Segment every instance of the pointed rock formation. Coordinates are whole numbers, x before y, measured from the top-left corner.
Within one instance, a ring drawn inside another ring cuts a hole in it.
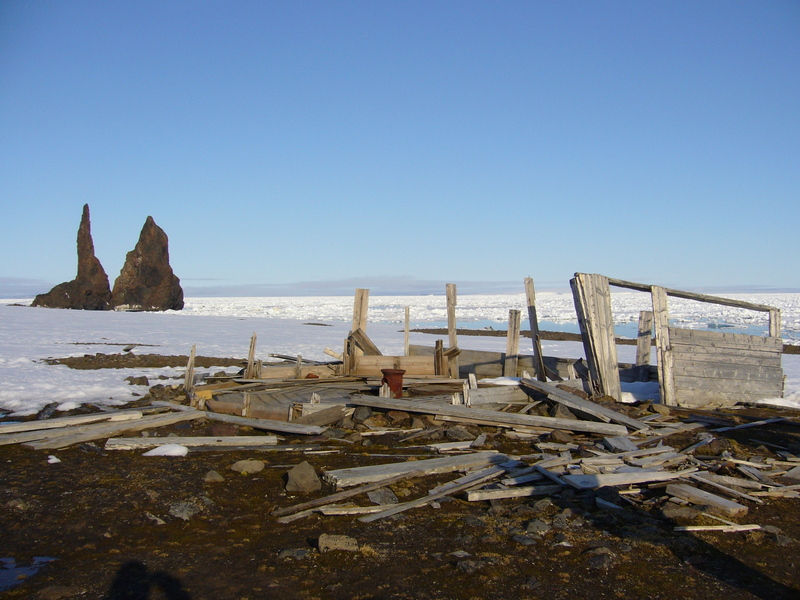
[[[95,256],[91,230],[89,208],[87,203],[83,208],[83,213],[77,236],[78,268],[77,275],[74,280],[57,285],[49,293],[37,295],[31,305],[54,308],[64,308],[90,310],[110,310],[111,292],[108,278],[100,262]]]
[[[184,307],[183,294],[179,278],[175,276],[169,263],[168,240],[166,233],[155,223],[152,217],[148,216],[142,230],[138,241],[134,249],[126,255],[126,260],[120,273],[114,284],[111,303],[115,309],[152,311],[179,310]]]

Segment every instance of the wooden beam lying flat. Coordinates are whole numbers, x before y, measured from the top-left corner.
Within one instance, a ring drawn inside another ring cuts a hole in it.
[[[612,421],[626,426],[635,431],[649,429],[646,424],[616,411],[609,409],[594,402],[587,400],[549,384],[531,379],[522,379],[520,383],[521,387],[535,390],[541,392],[554,401],[576,410],[592,415],[604,422]]]
[[[503,454],[488,451],[462,455],[414,461],[408,461],[370,466],[349,468],[327,471],[324,475],[324,479],[337,487],[346,487],[379,481],[392,476],[413,471],[421,471],[426,475],[452,472],[453,471],[480,468],[507,461],[508,457]]]
[[[218,413],[204,411],[201,416],[211,419],[243,426],[248,426],[259,429],[284,433],[288,433],[304,435],[319,435],[326,429],[323,427],[298,424],[291,422],[278,421],[266,419],[256,419]]]
[[[206,436],[200,437],[162,437],[156,438],[152,437],[142,438],[109,438],[104,446],[105,450],[133,450],[158,447],[169,444],[178,444],[189,447],[197,447],[201,446],[210,447],[218,446],[223,447],[255,447],[267,445],[277,445],[278,437],[270,434],[265,436],[233,436],[211,437]]]
[[[0,434],[7,434],[40,430],[55,429],[99,422],[135,420],[142,418],[145,414],[140,410],[122,410],[80,415],[39,420],[18,423],[0,424]]]
[[[27,447],[37,450],[44,449],[60,449],[76,444],[114,436],[125,431],[137,431],[170,425],[180,422],[204,417],[204,411],[194,410],[144,417],[135,421],[112,423],[103,423],[76,427],[66,431],[52,431],[48,438],[23,444]]]
[[[594,433],[613,436],[627,434],[627,429],[621,425],[531,415],[511,413],[454,406],[439,406],[434,408],[427,404],[404,400],[394,400],[364,396],[355,396],[350,400],[350,404],[367,406],[389,410],[394,410],[441,415],[455,419],[462,418],[466,420],[478,419],[500,427],[544,427],[572,431]]]

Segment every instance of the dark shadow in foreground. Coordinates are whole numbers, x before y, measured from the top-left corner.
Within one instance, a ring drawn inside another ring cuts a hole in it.
[[[138,561],[129,561],[121,566],[117,573],[109,591],[103,600],[150,600],[152,589],[160,590],[162,596],[168,600],[191,600],[191,595],[184,589],[180,580],[162,571],[150,572],[144,564]]]

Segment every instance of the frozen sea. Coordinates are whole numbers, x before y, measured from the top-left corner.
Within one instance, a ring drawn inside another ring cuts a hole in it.
[[[185,310],[156,313],[73,311],[29,307],[31,298],[0,301],[0,410],[20,416],[35,413],[48,403],[57,402],[63,410],[83,403],[121,405],[146,392],[146,388],[127,384],[126,376],[181,376],[183,369],[110,369],[82,371],[42,363],[43,358],[120,352],[122,345],[137,344],[136,353],[187,354],[196,343],[198,355],[245,358],[252,333],[258,334],[258,357],[268,361],[268,353],[296,355],[318,360],[329,360],[324,353],[326,346],[340,353],[352,319],[353,297],[261,297],[187,298]],[[444,326],[446,319],[445,295],[424,296],[375,296],[370,298],[368,333],[385,354],[402,354],[404,309],[409,306],[411,326]],[[766,314],[669,298],[670,315],[678,326],[760,334],[766,332]],[[459,327],[506,329],[509,309],[519,309],[526,315],[524,294],[512,295],[459,295],[456,311]],[[578,331],[571,293],[546,292],[537,294],[537,310],[542,330]],[[800,344],[800,294],[736,294],[729,297],[781,308],[785,343]],[[634,336],[639,311],[650,309],[649,295],[633,292],[611,294],[618,335]],[[785,399],[800,406],[800,355],[783,355],[783,364],[786,375]],[[544,342],[544,354],[574,358],[584,357],[582,345],[577,342]],[[464,337],[459,345],[471,349],[505,351],[505,338],[492,337]],[[436,336],[412,333],[411,343],[433,345]],[[633,361],[635,350],[634,346],[619,346],[620,361]],[[522,352],[529,352],[529,340],[522,339]]]

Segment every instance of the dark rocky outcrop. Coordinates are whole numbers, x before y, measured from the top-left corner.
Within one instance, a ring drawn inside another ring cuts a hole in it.
[[[116,309],[141,310],[147,311],[180,310],[184,307],[183,293],[179,278],[175,276],[169,263],[168,240],[166,233],[155,223],[152,217],[148,216],[142,230],[138,241],[134,249],[126,255],[126,259],[119,276],[115,281],[112,293],[111,304]]]
[[[108,277],[99,260],[95,256],[90,223],[89,209],[88,204],[83,206],[83,213],[77,236],[78,268],[76,279],[62,283],[54,287],[48,293],[37,295],[31,306],[92,310],[106,310],[110,309],[111,293]]]

